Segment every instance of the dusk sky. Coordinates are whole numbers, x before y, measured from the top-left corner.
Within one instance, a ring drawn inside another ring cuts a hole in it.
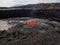
[[[8,7],[17,6],[15,5],[19,6],[23,5],[32,4],[45,3],[56,3],[60,2],[60,0],[29,0],[31,1],[27,0],[0,0],[0,7]]]

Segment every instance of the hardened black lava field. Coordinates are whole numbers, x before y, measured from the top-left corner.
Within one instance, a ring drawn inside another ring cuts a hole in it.
[[[44,19],[39,18],[25,17],[21,17],[19,18],[14,18],[2,19],[2,21],[6,21],[9,23],[7,24],[12,24],[12,25],[16,24],[16,25],[12,27],[7,30],[0,31],[0,45],[60,45],[60,22],[54,20]],[[39,24],[31,25],[24,24],[25,21],[29,20],[32,19],[33,19],[37,21],[38,23]],[[20,21],[24,21],[22,24]],[[10,23],[10,21],[11,21],[11,22]]]

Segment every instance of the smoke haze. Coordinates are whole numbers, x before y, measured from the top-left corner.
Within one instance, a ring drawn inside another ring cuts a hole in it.
[[[60,2],[60,0],[32,0],[34,1],[30,0],[31,1],[27,0],[0,0],[0,7],[7,7],[20,6],[25,5],[32,4],[45,3],[56,3]]]

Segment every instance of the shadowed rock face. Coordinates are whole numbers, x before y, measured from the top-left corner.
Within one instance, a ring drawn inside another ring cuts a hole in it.
[[[28,5],[17,7],[6,8],[5,6],[5,8],[3,7],[0,8],[0,18],[5,18],[18,17],[42,17],[40,16],[49,17],[54,17],[52,16],[56,17],[60,17],[60,8],[59,10],[60,6],[60,3],[42,3],[40,4]]]
[[[54,17],[58,17],[56,18],[60,17],[60,9],[44,9],[36,10],[30,9],[32,10],[28,9],[23,10],[25,9],[18,9],[16,10],[0,10],[0,20],[1,18],[5,18],[18,17],[51,17],[49,18]]]
[[[2,19],[2,21],[4,21],[8,22],[9,26],[12,25],[16,24],[16,25],[12,27],[7,30],[1,31],[0,29],[0,45],[60,45],[60,22],[54,21],[55,20],[51,21],[48,19],[32,18],[33,17],[22,17],[20,18],[12,18],[6,19]],[[27,25],[23,23],[19,22],[21,21],[25,21],[24,22],[30,19],[33,19],[37,21],[39,23],[35,25]],[[0,22],[1,22],[1,21],[0,20]],[[7,26],[6,25],[6,27],[7,27]]]

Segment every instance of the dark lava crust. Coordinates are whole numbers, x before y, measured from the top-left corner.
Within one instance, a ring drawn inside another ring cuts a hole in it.
[[[13,27],[7,31],[6,30],[2,31],[0,31],[0,45],[60,45],[60,23],[55,21],[55,22],[47,20],[49,21],[45,22],[47,21],[43,21],[40,19],[38,20],[41,20],[40,24],[42,21],[43,24],[30,25],[22,24],[24,23],[20,24],[20,23]],[[46,20],[45,18],[44,20]]]

